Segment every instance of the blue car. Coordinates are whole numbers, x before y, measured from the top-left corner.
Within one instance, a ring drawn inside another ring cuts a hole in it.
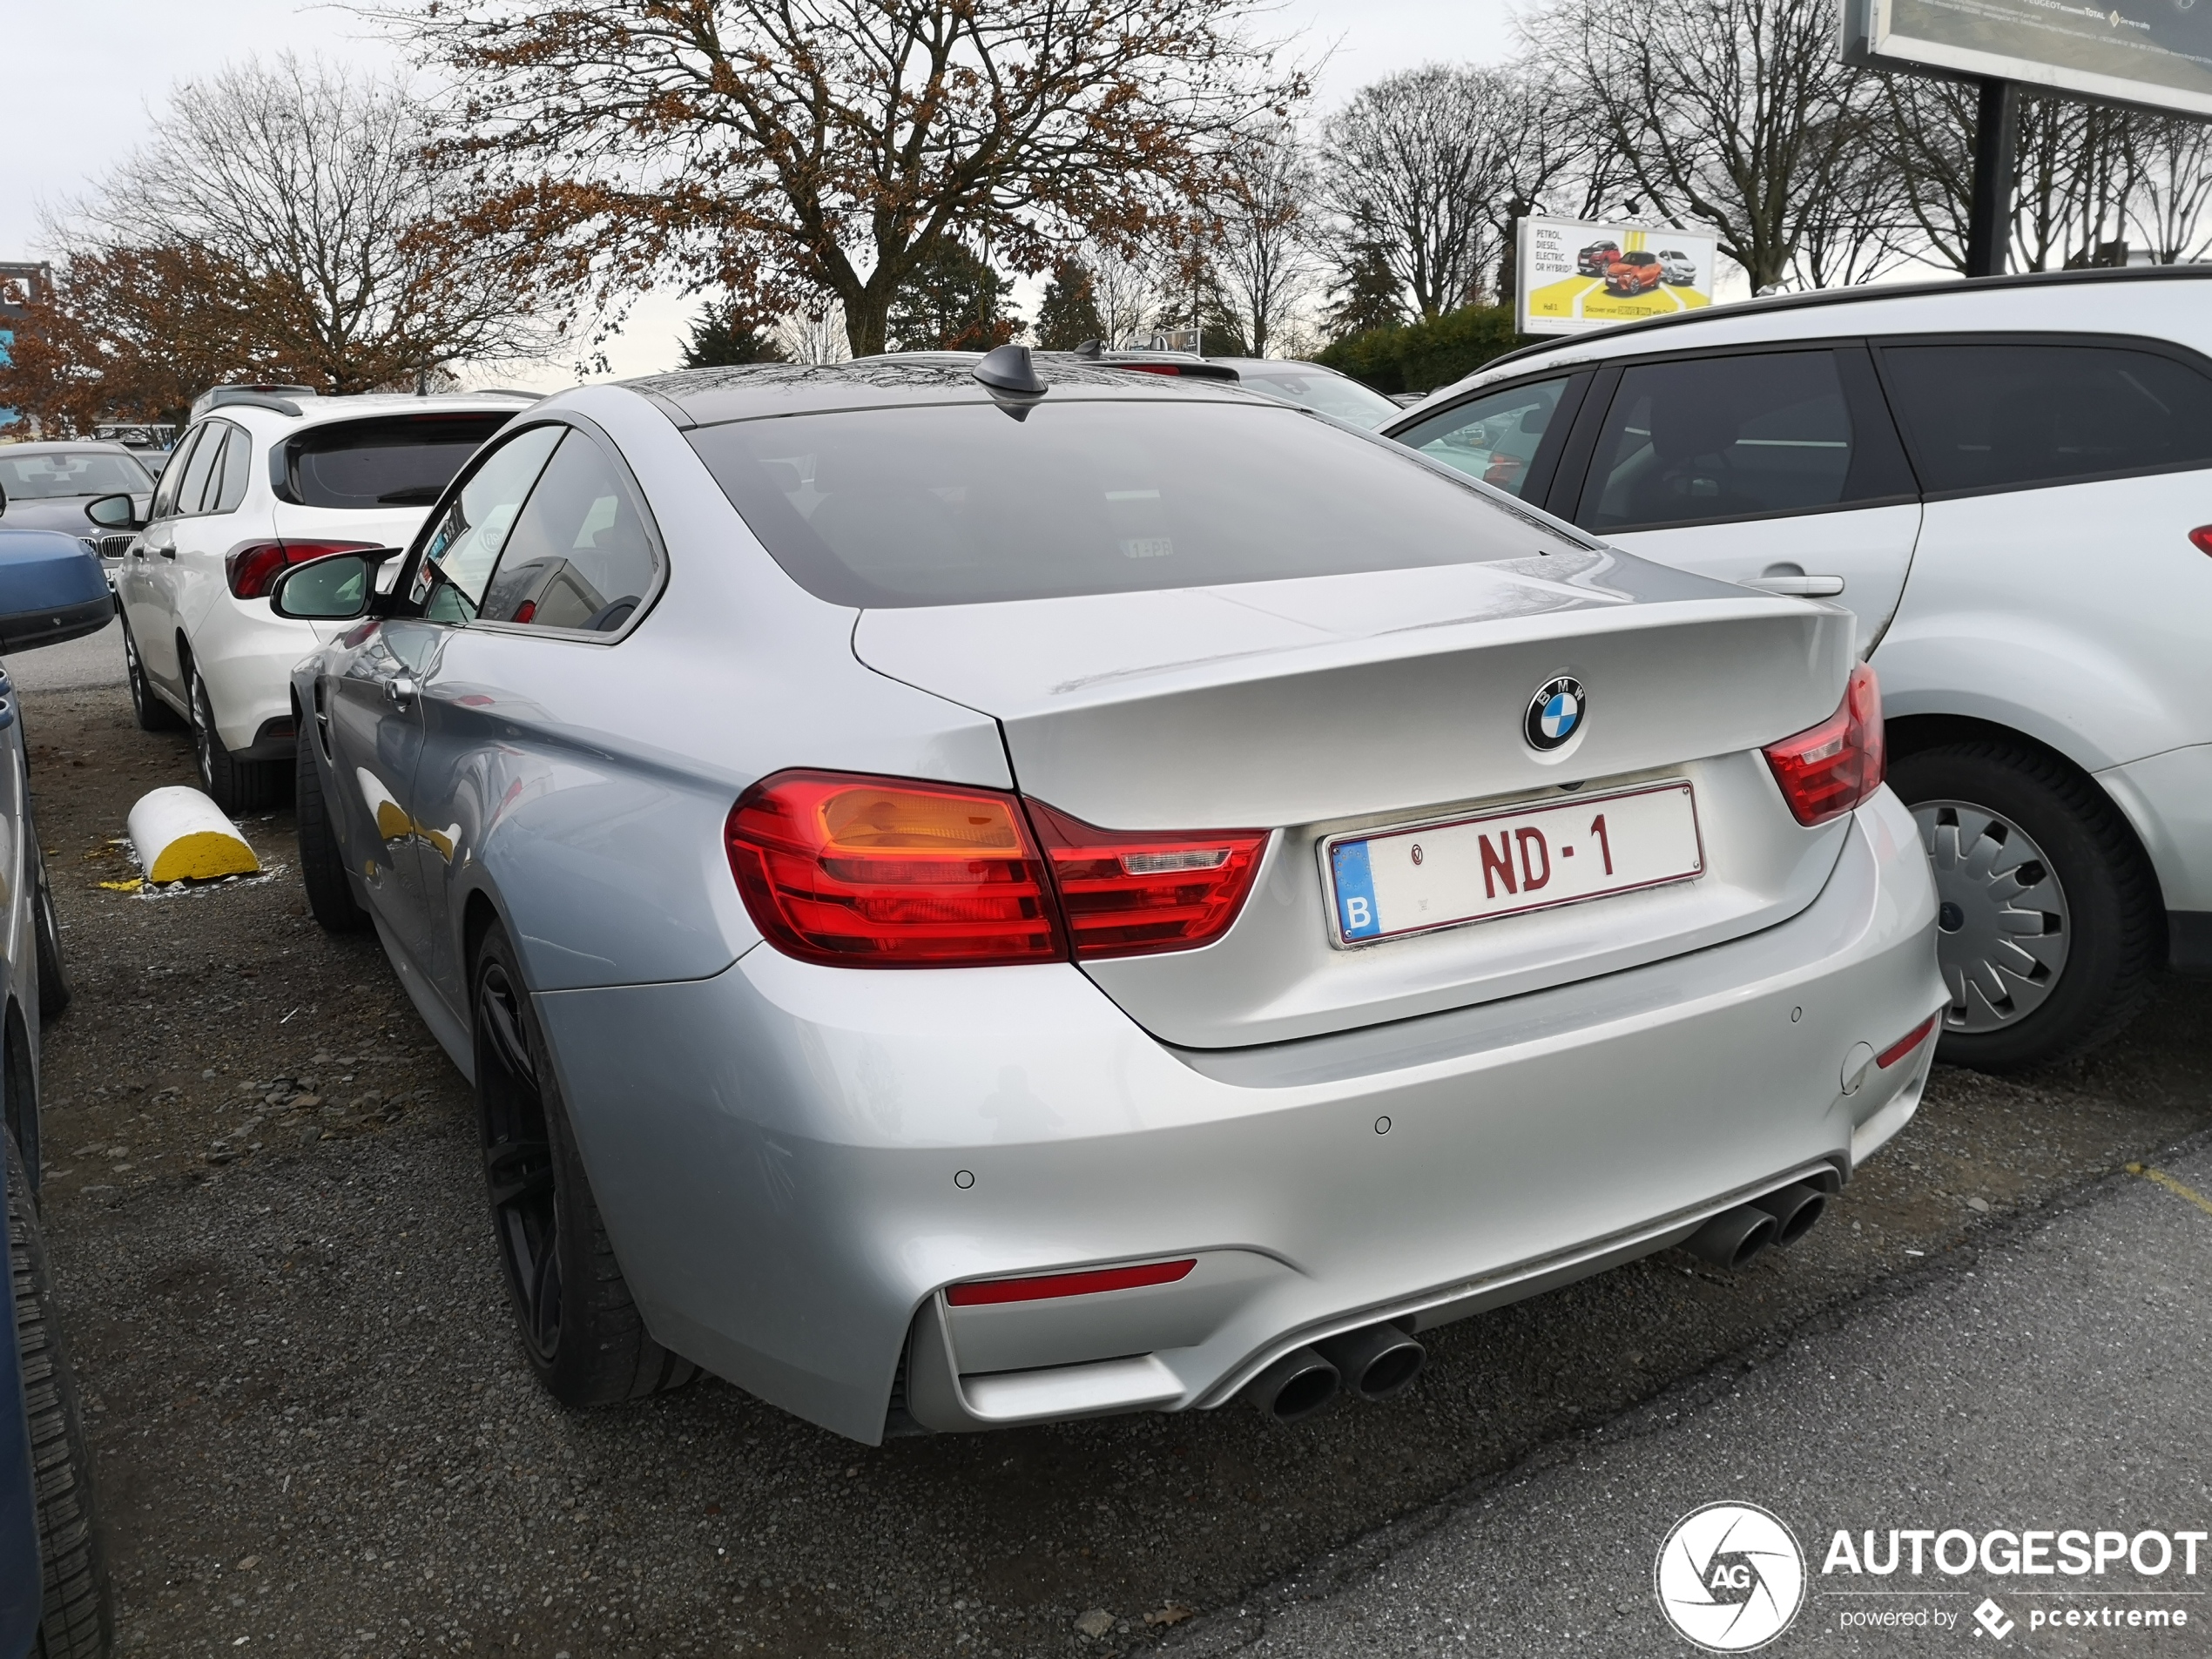
[[[109,1651],[112,1617],[92,1519],[89,1463],[74,1385],[61,1343],[38,1220],[39,1022],[59,1013],[69,995],[44,860],[31,819],[21,711],[14,688],[0,675],[0,1112],[4,1112],[5,1227],[0,1230],[0,1269],[8,1285],[15,1341],[0,1343],[0,1659],[84,1659]],[[0,657],[95,632],[111,619],[114,606],[98,560],[77,536],[53,531],[0,529]]]

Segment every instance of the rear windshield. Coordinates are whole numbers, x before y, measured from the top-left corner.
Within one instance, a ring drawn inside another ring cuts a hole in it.
[[[780,566],[810,592],[834,603],[870,608],[955,604],[1237,583],[1525,556],[1533,550],[1531,527],[1409,455],[1285,406],[1047,399],[1020,419],[990,404],[946,405],[776,417],[713,426],[687,435],[718,483]]]
[[[378,417],[314,427],[287,443],[287,474],[296,499],[308,507],[355,509],[431,506],[474,450],[512,418],[508,412],[496,411]]]
[[[1241,383],[1251,390],[1345,420],[1370,429],[1376,429],[1399,414],[1401,407],[1357,381],[1318,370],[1307,373],[1270,371],[1241,371]]]

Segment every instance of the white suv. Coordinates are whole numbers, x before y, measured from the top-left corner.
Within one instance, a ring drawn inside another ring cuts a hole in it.
[[[296,762],[287,671],[338,629],[273,617],[266,595],[286,565],[342,549],[404,545],[466,458],[535,395],[527,394],[318,396],[297,388],[224,387],[203,395],[156,489],[147,521],[128,548],[116,577],[130,686],[139,725],[150,731],[190,725],[204,787],[227,813],[256,810],[280,799]]]
[[[1422,401],[1387,434],[1648,557],[1714,577],[1848,606],[1883,688],[1893,786],[1915,812],[1935,868],[1941,905],[1940,959],[1952,996],[1942,1045],[1951,1062],[1999,1069],[2074,1054],[2118,1030],[2148,994],[2156,969],[2212,970],[2212,269],[2166,267],[1817,292],[1672,316],[1514,354]]]

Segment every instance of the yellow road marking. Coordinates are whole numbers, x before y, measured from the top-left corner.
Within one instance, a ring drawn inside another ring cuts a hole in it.
[[[2125,1166],[2127,1172],[2144,1178],[2168,1190],[2208,1213],[2212,1215],[2212,1201],[2176,1180],[2161,1170],[2138,1163],[2130,1163]]]

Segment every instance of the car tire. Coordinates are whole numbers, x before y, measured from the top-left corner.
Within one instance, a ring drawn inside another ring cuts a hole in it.
[[[1950,1063],[1996,1072],[2059,1061],[2082,1054],[2116,1035],[2142,1007],[2155,986],[2163,937],[2163,917],[2155,876],[2126,820],[2094,783],[2051,755],[2000,742],[1968,742],[1912,752],[1892,762],[1888,780],[1915,816],[1933,863],[1939,905],[1939,955],[1953,1003],[1944,1014],[1939,1057]],[[2040,934],[2025,918],[2042,915]]]
[[[58,1016],[70,1007],[74,993],[58,938],[58,927],[43,847],[37,843],[35,831],[31,832],[36,872],[33,898],[38,1022],[43,1025]]]
[[[311,720],[302,720],[298,733],[294,793],[297,840],[302,880],[312,915],[323,930],[334,934],[361,932],[371,925],[371,916],[355,894],[330,817],[329,801],[323,791]]]
[[[653,1341],[629,1291],[597,1209],[516,954],[503,927],[494,923],[476,948],[471,977],[476,1100],[491,1221],[523,1352],[540,1384],[563,1405],[580,1406],[639,1398],[688,1383],[698,1367]]]
[[[5,1143],[5,1212],[12,1311],[36,1487],[37,1526],[42,1574],[42,1607],[31,1653],[42,1659],[92,1659],[109,1652],[112,1632],[111,1604],[92,1504],[90,1458],[76,1385],[60,1337],[36,1206],[13,1136],[0,1136]]]
[[[200,786],[223,813],[232,816],[267,810],[280,802],[287,769],[279,762],[241,760],[233,757],[222,743],[206,685],[194,661],[186,657],[185,665],[192,729]]]
[[[145,673],[133,637],[126,622],[123,631],[127,682],[136,722],[141,730],[150,732],[172,732],[184,728],[187,723],[153,690]]]

